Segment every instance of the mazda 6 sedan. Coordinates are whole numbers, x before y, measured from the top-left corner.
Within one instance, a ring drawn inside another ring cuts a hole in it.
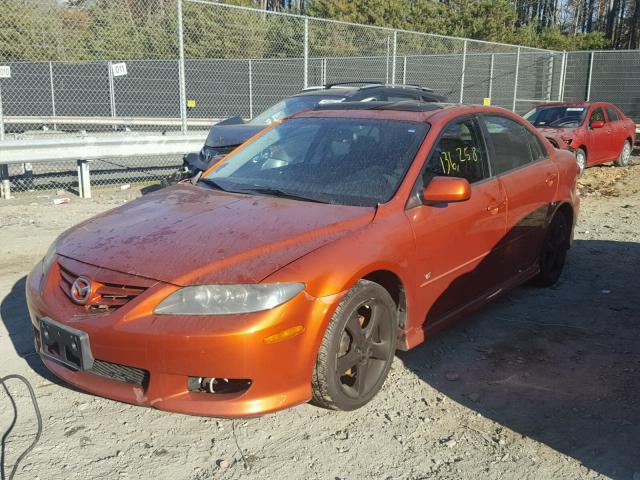
[[[336,103],[298,114],[274,124],[189,183],[169,187],[92,218],[63,233],[27,278],[27,300],[38,352],[53,374],[84,390],[116,400],[183,413],[228,417],[260,415],[309,401],[328,409],[352,410],[367,404],[382,387],[397,349],[410,350],[438,330],[526,281],[547,287],[559,280],[578,211],[576,191],[577,165],[571,152],[557,150],[526,121],[502,108],[407,102]]]

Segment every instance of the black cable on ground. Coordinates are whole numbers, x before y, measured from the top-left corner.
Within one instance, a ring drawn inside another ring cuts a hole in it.
[[[37,419],[37,432],[35,438],[29,447],[24,450],[16,460],[7,480],[13,480],[18,467],[20,463],[33,449],[39,440],[42,432],[42,420],[36,397],[33,388],[27,379],[21,375],[13,374],[4,377],[0,377],[0,382],[10,400],[14,413],[12,421],[9,427],[2,436],[0,454],[0,480],[6,480],[5,467],[5,455],[6,441],[14,427],[17,421],[18,413],[17,407],[14,399],[7,387],[5,381],[13,379],[20,380],[26,385],[29,392]]]

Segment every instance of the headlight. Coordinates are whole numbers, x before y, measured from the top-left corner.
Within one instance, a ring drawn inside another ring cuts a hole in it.
[[[54,242],[49,248],[42,260],[42,276],[45,277],[55,260],[56,256],[56,243]]]
[[[206,285],[185,287],[173,293],[163,300],[153,311],[157,314],[188,315],[225,315],[255,312],[271,309],[290,300],[303,290],[305,286],[303,283],[284,283],[280,284],[217,285]]]
[[[49,248],[42,260],[42,274],[40,280],[40,289],[42,289],[43,284],[46,277],[48,273],[56,258],[56,242],[54,242]]]

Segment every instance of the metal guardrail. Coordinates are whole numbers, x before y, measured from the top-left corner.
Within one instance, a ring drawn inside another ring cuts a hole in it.
[[[3,177],[1,195],[5,198],[11,198],[8,175],[3,175],[3,171],[7,170],[9,164],[28,164],[67,160],[77,160],[78,183],[80,196],[84,198],[91,198],[91,191],[89,165],[88,161],[109,158],[126,158],[139,156],[170,155],[177,155],[200,150],[208,132],[203,132],[184,135],[125,135],[100,137],[94,136],[83,136],[71,138],[59,138],[16,140],[5,140],[0,143],[0,177]]]
[[[80,116],[5,116],[4,121],[5,125],[11,124],[30,125],[69,125],[114,126],[149,126],[172,127],[181,127],[183,121],[179,118],[157,117],[128,117],[120,116],[116,117],[96,116],[92,117]],[[214,124],[220,121],[220,118],[191,118],[187,120],[187,126],[192,127],[209,128]]]

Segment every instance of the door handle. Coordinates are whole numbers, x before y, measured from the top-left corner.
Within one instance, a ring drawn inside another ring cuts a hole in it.
[[[502,202],[491,204],[490,205],[486,207],[486,211],[490,214],[492,215],[496,215],[505,204],[504,200]]]
[[[545,182],[549,187],[553,186],[554,183],[556,179],[556,175],[552,174],[546,176]]]

